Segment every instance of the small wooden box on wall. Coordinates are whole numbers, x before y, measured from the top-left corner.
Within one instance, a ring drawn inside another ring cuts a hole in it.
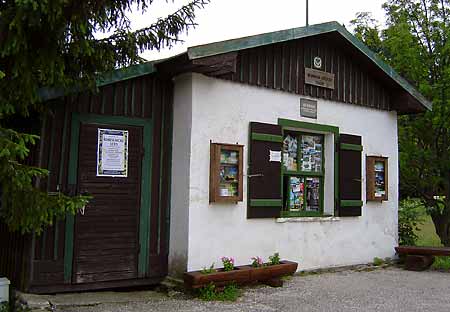
[[[380,156],[366,156],[366,184],[367,188],[366,201],[388,201],[388,158]]]
[[[209,192],[210,202],[237,202],[243,200],[243,146],[241,145],[215,143],[211,143],[210,150],[210,188]]]

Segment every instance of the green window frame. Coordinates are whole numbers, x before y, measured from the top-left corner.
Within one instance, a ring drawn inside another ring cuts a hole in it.
[[[294,134],[297,138],[297,170],[291,171],[285,169],[284,160],[282,158],[281,175],[281,185],[283,197],[283,205],[281,213],[281,217],[327,217],[332,215],[324,215],[324,185],[326,173],[325,172],[325,135],[330,134],[334,135],[334,142],[337,143],[339,132],[339,127],[302,122],[293,120],[282,119],[280,118],[277,123],[282,126],[283,141],[286,134]],[[306,189],[306,178],[319,178],[319,211],[308,211],[304,210],[300,211],[295,211],[289,210],[289,198],[287,193],[286,180],[286,177],[294,176],[304,178],[304,183],[303,202],[306,207],[307,202],[306,198],[307,194]],[[302,135],[307,135],[320,136],[322,141],[321,166],[321,172],[311,171],[302,171],[301,158],[301,139]],[[338,177],[337,167],[338,161],[338,154],[335,148],[334,152],[334,182],[335,186],[334,191],[335,202],[337,197]]]

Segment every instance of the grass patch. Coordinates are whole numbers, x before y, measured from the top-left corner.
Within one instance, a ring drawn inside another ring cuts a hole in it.
[[[198,296],[201,300],[208,301],[236,301],[239,297],[241,293],[240,289],[235,284],[227,285],[221,290],[216,289],[216,287],[212,282],[208,285],[203,287],[198,290]]]
[[[437,246],[435,247],[442,246],[442,245],[438,236],[435,231],[435,227],[430,216],[427,214],[424,218],[424,222],[418,225],[419,231],[416,231],[416,235],[418,235],[417,245],[420,246]]]
[[[439,270],[450,271],[450,257],[436,257],[435,261],[432,266],[435,269]]]
[[[430,216],[426,215],[423,223],[418,225],[419,231],[415,232],[418,236],[417,245],[419,246],[423,246],[442,247],[441,241],[435,231],[435,227]],[[450,271],[450,257],[436,257],[435,261],[431,267],[435,269],[440,270]]]
[[[285,281],[289,281],[292,280],[293,276],[291,275],[283,275],[285,276],[281,276],[281,280]]]
[[[384,260],[380,258],[376,257],[375,257],[373,261],[373,264],[376,266],[380,266],[384,264]]]

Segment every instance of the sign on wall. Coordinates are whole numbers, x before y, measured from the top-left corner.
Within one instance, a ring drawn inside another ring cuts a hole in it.
[[[128,131],[124,130],[104,129],[98,128],[97,169],[97,176],[122,177],[127,177],[128,169]]]
[[[301,98],[300,101],[300,115],[303,117],[312,118],[317,119],[317,101],[313,100],[305,99],[306,98]]]
[[[314,57],[313,62],[315,68],[320,69],[322,68],[322,60],[319,56],[315,56],[317,57]]]
[[[326,72],[310,68],[305,68],[305,83],[308,84],[321,87],[332,89],[334,89],[334,79],[335,75],[331,73]]]

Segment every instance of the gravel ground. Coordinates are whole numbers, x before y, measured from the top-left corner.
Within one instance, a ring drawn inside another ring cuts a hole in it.
[[[120,303],[105,303],[92,306],[57,306],[56,312],[133,312],[162,311],[166,312],[181,311],[203,312],[216,311],[234,312],[249,311],[347,311],[419,311],[450,312],[450,274],[434,271],[416,272],[406,271],[396,268],[389,268],[366,272],[349,271],[303,276],[296,276],[285,282],[284,288],[274,288],[263,286],[244,288],[243,294],[235,303],[209,302],[204,302],[197,299],[191,299],[180,293],[172,297],[156,296],[147,301]]]

